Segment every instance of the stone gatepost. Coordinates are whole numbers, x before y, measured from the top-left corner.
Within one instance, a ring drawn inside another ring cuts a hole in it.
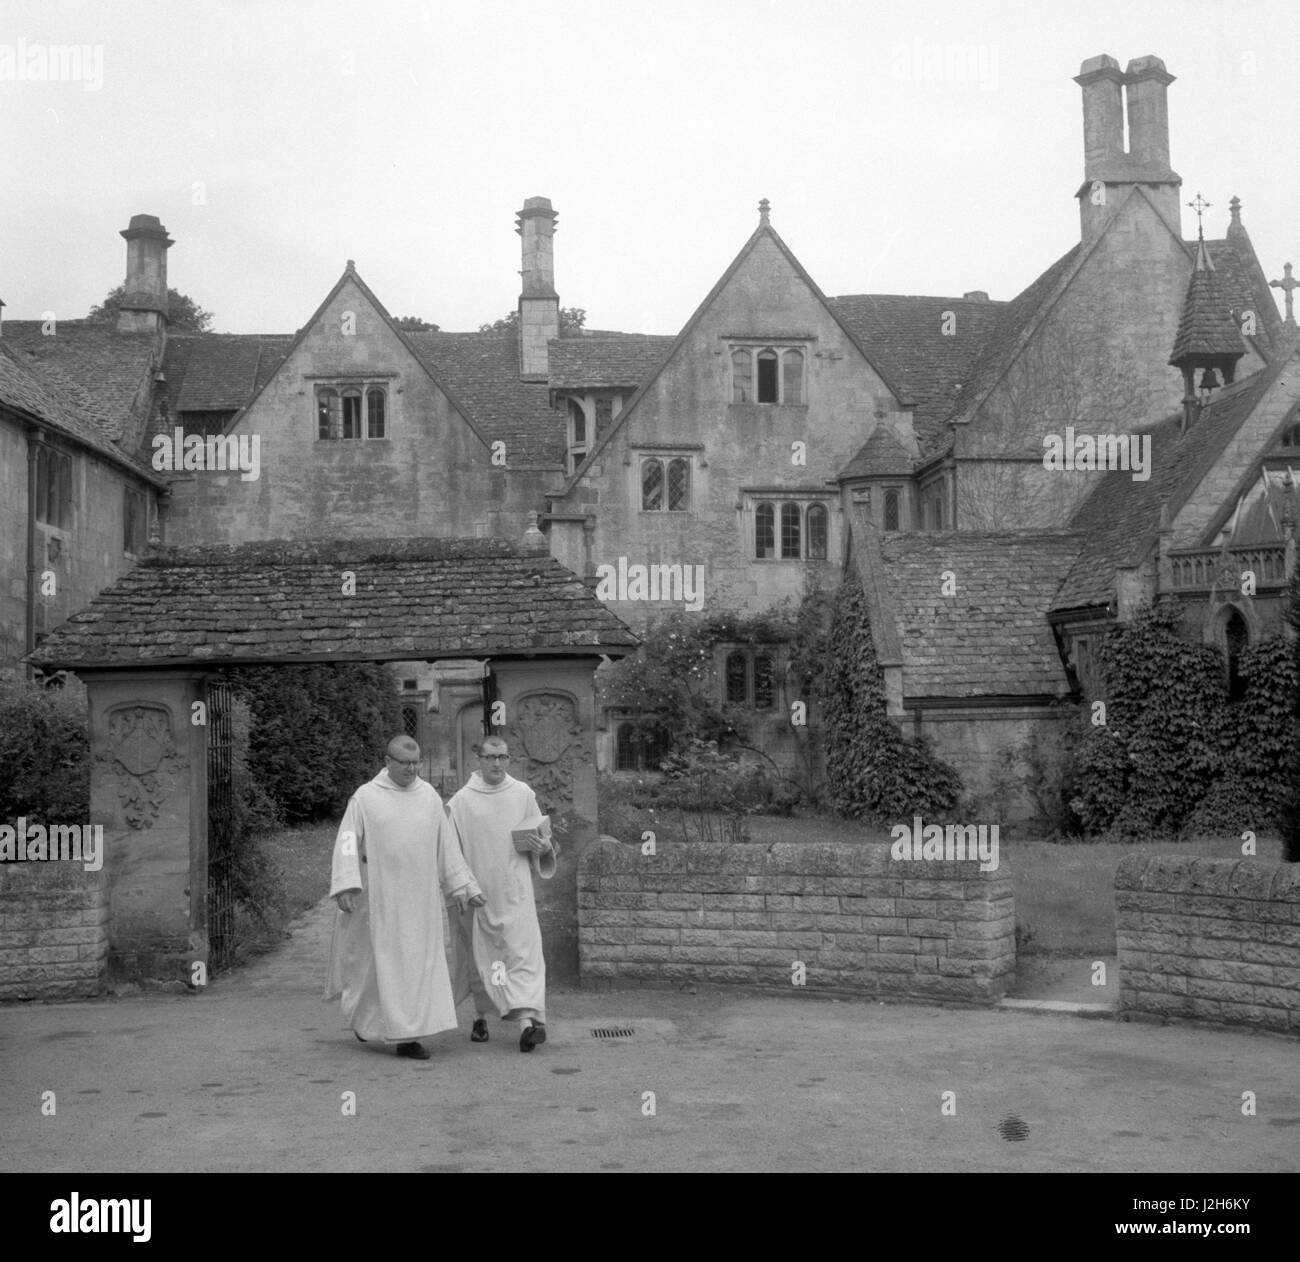
[[[193,703],[206,700],[203,672],[123,672],[80,672],[88,691],[91,756],[90,810],[92,823],[103,825],[105,853],[103,872],[109,907],[109,977],[119,979],[190,980],[194,960],[207,962],[206,847],[206,727],[192,723]]]
[[[561,852],[556,874],[550,881],[534,880],[548,979],[570,985],[578,982],[577,870],[580,853],[597,837],[597,789],[595,755],[594,673],[600,659],[589,657],[524,661],[494,660],[490,667],[496,683],[496,700],[504,703],[504,722],[493,727],[508,740],[512,757],[509,774],[531,785],[544,812],[550,813]]]

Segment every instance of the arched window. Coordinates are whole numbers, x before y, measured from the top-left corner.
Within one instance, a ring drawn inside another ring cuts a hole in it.
[[[888,532],[900,530],[900,507],[899,492],[894,489],[890,489],[885,492],[884,511],[884,530]]]
[[[642,511],[662,510],[663,506],[664,478],[663,463],[657,459],[647,459],[642,462],[641,471],[642,493]]]
[[[772,709],[775,703],[774,668],[773,659],[768,654],[761,654],[754,657],[754,689],[753,708],[760,710]]]
[[[690,475],[690,462],[684,458],[674,458],[668,462],[667,482],[669,511],[687,511],[689,507]]]
[[[775,557],[775,508],[771,502],[763,502],[756,505],[755,516],[755,558],[763,559]]]
[[[753,401],[752,376],[752,356],[750,350],[738,349],[732,355],[733,387],[733,402],[744,403]]]
[[[367,391],[367,437],[371,439],[381,439],[385,437],[385,396],[383,390],[373,388]]]
[[[726,701],[731,704],[745,705],[747,698],[747,657],[742,651],[734,651],[727,655],[725,666],[725,691]]]
[[[757,359],[757,403],[778,403],[778,356],[774,350],[766,349],[759,352]]]
[[[788,502],[781,505],[781,558],[786,559],[798,559],[801,555],[801,510],[799,504]]]
[[[802,393],[804,356],[800,350],[792,349],[784,352],[783,359],[783,387],[782,402],[788,405],[802,403]]]
[[[827,548],[828,518],[825,506],[818,504],[811,504],[807,511],[807,558],[813,560],[825,560],[827,556]]]
[[[1240,658],[1249,644],[1249,634],[1247,625],[1239,611],[1233,609],[1229,614],[1224,625],[1224,636],[1227,662],[1229,702],[1241,701],[1245,693],[1245,682],[1240,673]]]

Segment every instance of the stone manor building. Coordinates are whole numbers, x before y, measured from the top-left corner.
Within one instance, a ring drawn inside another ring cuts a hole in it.
[[[666,612],[754,614],[856,570],[863,582],[892,714],[908,732],[928,735],[978,796],[1004,750],[1061,721],[1063,700],[1089,697],[1097,635],[1155,594],[1171,593],[1191,608],[1191,631],[1235,654],[1281,625],[1280,598],[1293,544],[1300,424],[1290,272],[1272,282],[1253,251],[1237,198],[1214,194],[1216,219],[1184,229],[1188,191],[1171,165],[1168,90],[1173,78],[1156,56],[1120,63],[1103,54],[1082,65],[1083,143],[1077,188],[1079,234],[1027,289],[1003,302],[979,291],[946,296],[826,295],[779,234],[763,201],[755,228],[676,337],[560,329],[555,212],[547,197],[528,197],[516,215],[523,262],[517,328],[484,334],[403,331],[351,261],[298,330],[266,335],[173,333],[166,312],[169,235],[156,217],[136,214],[128,227],[126,290],[118,323],[5,321],[0,339],[0,474],[5,481],[0,653],[9,667],[133,565],[148,546],[476,536],[547,550],[635,630]],[[430,775],[459,779],[483,721],[484,667],[470,659],[400,668],[407,727],[431,753]],[[715,653],[720,698],[751,711],[765,748],[779,761],[794,757],[784,647],[720,644]],[[603,713],[595,753],[602,769],[644,769],[646,749],[628,738],[645,716]],[[177,439],[208,454],[257,454],[256,473],[164,456]],[[183,273],[183,288],[202,295],[204,278]],[[1280,316],[1270,285],[1284,289],[1287,316]]]

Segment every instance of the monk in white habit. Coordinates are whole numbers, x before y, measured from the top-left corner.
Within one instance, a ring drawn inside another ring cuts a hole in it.
[[[430,1053],[418,1040],[457,1025],[444,944],[443,899],[454,899],[458,905],[481,904],[485,901],[453,838],[441,798],[429,783],[419,778],[420,750],[414,739],[400,735],[388,744],[385,768],[353,794],[335,840],[330,894],[339,903],[332,938],[325,999],[341,996],[342,1014],[360,1041],[395,1044],[398,1056],[428,1060]]]
[[[478,1043],[489,1040],[486,1016],[494,1006],[504,1019],[520,1022],[519,1050],[526,1053],[545,1040],[545,967],[532,878],[534,871],[545,880],[554,875],[558,850],[550,838],[550,821],[542,814],[532,789],[506,772],[510,757],[505,739],[493,735],[482,742],[478,757],[479,768],[452,798],[448,808],[463,855],[486,899],[485,906],[452,912],[455,999],[458,1004],[472,993],[477,1011],[470,1039]]]

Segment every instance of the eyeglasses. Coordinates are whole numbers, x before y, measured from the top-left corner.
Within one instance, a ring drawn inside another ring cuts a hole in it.
[[[417,770],[421,767],[421,760],[401,760],[387,755],[389,761],[402,768]]]
[[[494,755],[480,754],[479,757],[481,761],[509,761],[511,757],[509,754]]]

